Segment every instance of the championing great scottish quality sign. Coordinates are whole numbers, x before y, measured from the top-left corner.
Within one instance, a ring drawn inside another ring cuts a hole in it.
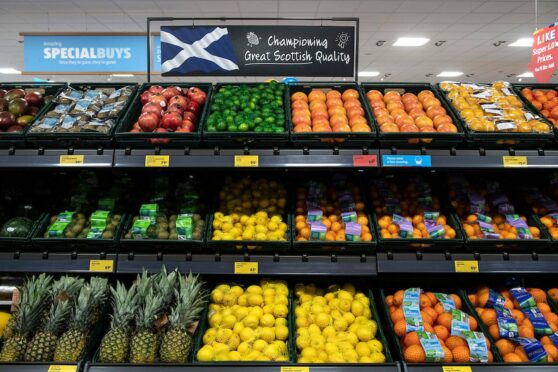
[[[355,28],[348,26],[229,26],[225,27],[207,26],[161,26],[161,71],[163,76],[208,75],[225,76],[308,76],[353,77],[355,73]]]
[[[117,72],[138,73],[145,73],[147,69],[147,55],[146,36],[138,35],[90,35],[24,35],[24,73],[56,73],[60,74],[83,73],[113,73]],[[160,39],[156,35],[153,39],[154,51],[154,62],[153,71],[159,71],[160,65]]]

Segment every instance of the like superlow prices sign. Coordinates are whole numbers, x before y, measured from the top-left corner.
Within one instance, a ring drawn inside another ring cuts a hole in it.
[[[550,80],[557,66],[558,52],[558,23],[551,26],[537,30],[533,36],[533,43],[531,60],[528,67],[539,83],[545,83]]]
[[[161,71],[163,76],[209,75],[214,76],[310,76],[353,77],[355,73],[355,28],[348,26],[229,26],[225,27],[205,26],[161,26]]]

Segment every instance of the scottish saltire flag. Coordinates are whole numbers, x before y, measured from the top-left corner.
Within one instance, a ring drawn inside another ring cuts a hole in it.
[[[176,75],[187,74],[193,72],[200,72],[231,71],[239,69],[232,42],[228,32],[227,28],[215,27],[175,27],[163,26],[161,29],[161,74]]]

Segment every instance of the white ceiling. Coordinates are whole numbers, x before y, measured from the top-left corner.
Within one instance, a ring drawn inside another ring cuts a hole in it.
[[[197,0],[0,0],[0,67],[23,68],[23,48],[19,32],[56,31],[72,32],[101,31],[119,31],[132,32],[145,31],[147,16],[205,17],[360,17],[360,70],[372,70],[391,75],[384,77],[384,81],[439,81],[435,75],[444,70],[459,71],[474,75],[458,78],[462,80],[487,81],[502,79],[517,81],[514,75],[525,72],[530,58],[530,48],[516,48],[505,46],[521,37],[530,37],[535,28],[555,22],[558,18],[558,0],[538,0],[538,15],[536,24],[535,0],[343,0],[300,1],[274,0]],[[398,48],[390,45],[400,36],[420,36],[432,39],[426,46],[414,48]],[[106,80],[107,76],[48,76],[60,81]],[[0,81],[30,80],[31,76],[0,75]],[[435,47],[435,41],[445,40],[443,46]],[[496,48],[493,44],[499,41],[507,42]],[[375,44],[381,40],[387,41],[380,47]],[[143,77],[127,79],[141,81]],[[379,81],[381,77],[366,80]]]

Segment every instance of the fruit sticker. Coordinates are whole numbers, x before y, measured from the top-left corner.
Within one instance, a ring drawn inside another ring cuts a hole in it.
[[[519,287],[510,289],[511,295],[515,298],[521,310],[529,320],[534,328],[535,334],[540,335],[549,335],[553,333],[552,330],[542,314],[537,307],[536,301],[534,299],[532,295],[527,292],[524,288]]]
[[[420,343],[424,350],[426,355],[425,362],[439,362],[443,361],[445,357],[445,353],[436,335],[433,333],[421,331],[417,331],[419,338]]]
[[[404,291],[403,302],[402,307],[404,316],[406,323],[406,332],[408,333],[414,331],[423,331],[424,329],[423,321],[420,313],[419,300],[420,295],[421,291],[420,288],[410,288]]]
[[[495,306],[494,309],[496,312],[497,321],[499,332],[500,337],[507,338],[514,338],[518,336],[518,326],[510,310],[504,307]]]
[[[548,362],[548,355],[541,343],[538,340],[529,338],[520,337],[512,340],[518,342],[522,347],[530,362],[540,362],[544,363]]]
[[[469,331],[465,331],[460,335],[467,341],[470,351],[470,361],[475,362],[488,363],[488,350],[486,337],[482,333],[478,332]]]
[[[451,320],[451,335],[459,336],[466,331],[470,331],[469,318],[468,314],[456,309],[452,309],[451,312],[452,319]]]
[[[455,303],[452,297],[451,296],[444,293],[434,293],[435,296],[438,301],[442,304],[444,313],[445,312],[449,312],[456,308]]]

